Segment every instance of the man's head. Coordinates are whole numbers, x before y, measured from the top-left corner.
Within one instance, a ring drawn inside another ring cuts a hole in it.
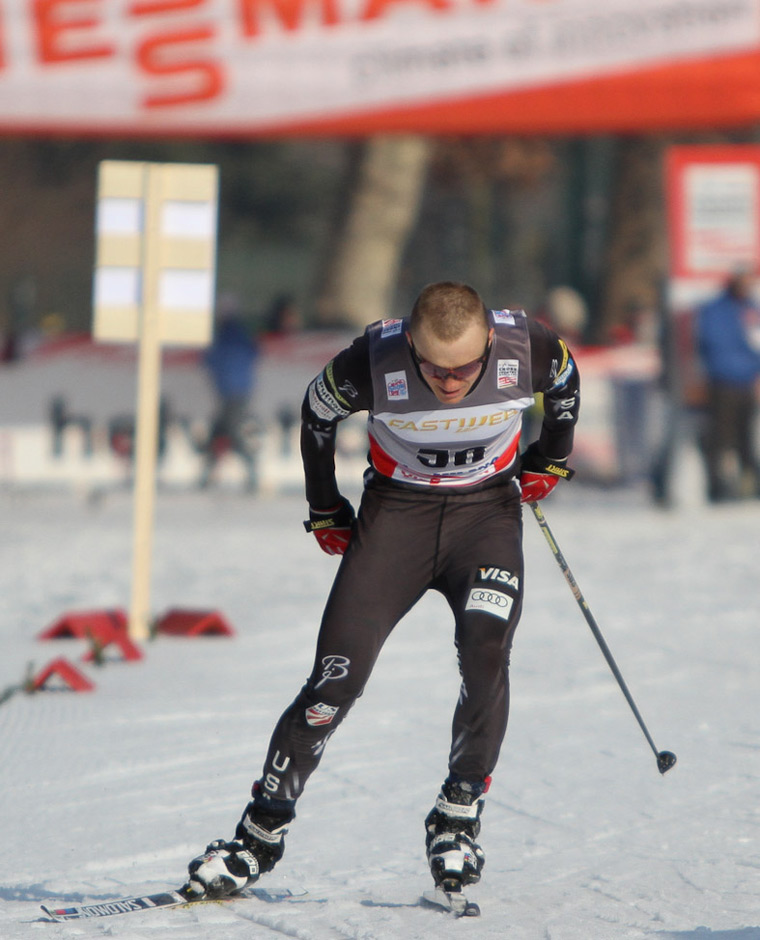
[[[753,290],[755,278],[751,269],[749,266],[738,266],[727,280],[727,289],[730,294],[738,300],[745,300],[751,297]]]
[[[476,291],[468,285],[454,282],[439,282],[426,286],[417,299],[411,314],[408,338],[421,374],[439,401],[453,405],[461,401],[479,378],[493,333],[489,328],[485,306]]]

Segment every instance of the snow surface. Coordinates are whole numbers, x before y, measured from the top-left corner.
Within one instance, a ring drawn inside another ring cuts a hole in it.
[[[153,570],[153,607],[157,615],[174,606],[220,610],[236,629],[236,637],[160,638],[144,645],[143,661],[81,665],[81,640],[38,641],[37,635],[65,612],[129,605],[132,496],[121,490],[88,501],[69,493],[0,491],[0,692],[61,654],[77,664],[97,683],[91,694],[57,690],[15,694],[0,706],[0,786],[1,790],[0,927],[1,938],[273,938],[385,940],[435,938],[757,940],[760,936],[760,684],[758,677],[760,503],[657,511],[640,492],[600,492],[577,485],[547,500],[546,515],[658,746],[678,753],[678,766],[663,776],[532,517],[526,519],[527,586],[525,610],[513,652],[511,725],[486,806],[482,836],[487,861],[482,882],[470,892],[484,910],[479,920],[457,920],[417,904],[428,884],[422,823],[446,771],[450,716],[459,690],[450,614],[439,596],[429,594],[392,634],[365,694],[334,738],[301,800],[284,859],[261,886],[308,888],[306,900],[273,904],[252,900],[59,924],[46,920],[39,902],[93,902],[180,885],[188,861],[213,838],[231,835],[263,759],[271,728],[310,670],[316,629],[337,561],[322,554],[302,529],[304,502],[296,495],[265,499],[230,492],[159,492]]]

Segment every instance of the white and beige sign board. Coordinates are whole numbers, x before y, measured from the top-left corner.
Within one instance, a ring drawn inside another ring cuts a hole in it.
[[[158,343],[197,346],[209,344],[213,330],[218,192],[218,167],[204,164],[159,164],[124,161],[103,161],[99,167],[96,218],[96,259],[93,290],[93,336],[98,340],[108,342],[133,342],[139,339],[144,316],[158,318]]]

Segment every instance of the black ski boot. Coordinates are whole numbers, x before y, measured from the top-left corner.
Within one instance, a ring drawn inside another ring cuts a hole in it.
[[[208,845],[204,854],[192,860],[188,866],[189,880],[182,891],[191,899],[218,898],[236,894],[271,870],[280,859],[284,851],[284,838],[288,826],[296,815],[291,802],[269,800],[257,793],[253,801],[248,804],[238,825],[232,841],[216,840]]]
[[[475,840],[480,832],[480,817],[484,802],[482,797],[486,789],[486,783],[473,783],[449,777],[443,785],[434,807],[425,820],[427,856],[435,884],[446,892],[461,892],[464,886],[478,882],[485,862],[484,852]]]

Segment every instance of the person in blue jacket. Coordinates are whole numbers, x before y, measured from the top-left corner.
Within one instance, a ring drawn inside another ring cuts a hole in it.
[[[218,457],[227,450],[237,453],[245,462],[248,489],[256,489],[256,471],[255,448],[251,439],[249,406],[255,383],[255,369],[259,348],[242,320],[236,304],[226,301],[219,304],[214,341],[205,353],[204,363],[217,396],[217,409],[212,422],[201,481],[202,487],[209,484]]]
[[[707,381],[707,419],[704,444],[708,481],[708,500],[716,502],[750,496],[760,496],[760,467],[754,437],[760,381],[760,308],[752,297],[753,275],[749,270],[742,269],[733,273],[720,293],[699,309],[696,322],[696,344]]]

